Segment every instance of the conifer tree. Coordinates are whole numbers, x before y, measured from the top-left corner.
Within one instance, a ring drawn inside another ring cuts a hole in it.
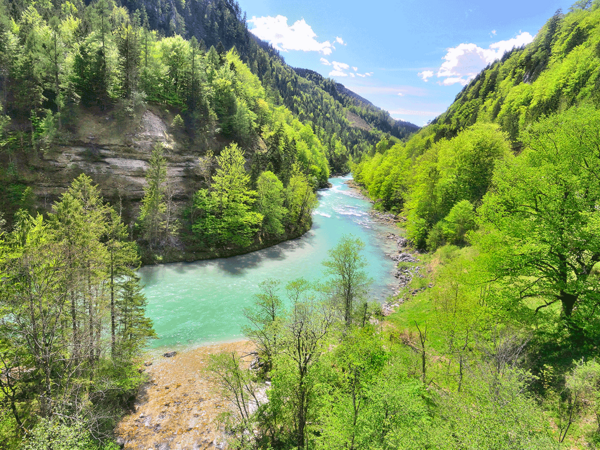
[[[139,259],[134,242],[127,242],[127,228],[115,210],[111,207],[108,214],[108,219],[106,237],[106,245],[108,252],[108,263],[110,299],[111,335],[111,354],[114,358],[116,352],[117,324],[117,304],[119,296],[118,280],[125,276],[132,276],[131,268],[139,267]]]
[[[141,51],[139,39],[139,29],[133,24],[123,24],[117,35],[117,46],[119,53],[119,70],[120,91],[122,98],[131,99],[133,94],[137,90],[139,78],[139,68],[141,56]]]
[[[146,174],[146,181],[147,185],[144,189],[144,195],[140,212],[139,221],[141,226],[143,238],[147,240],[151,248],[158,244],[163,236],[165,225],[165,214],[167,207],[165,199],[165,193],[167,174],[167,166],[162,143],[158,143],[154,146],[149,163],[149,167]]]
[[[116,308],[118,312],[118,344],[120,356],[128,359],[136,355],[147,343],[149,339],[156,337],[151,320],[146,317],[145,313],[147,302],[145,295],[143,294],[139,276],[132,272],[121,279],[119,283],[120,294],[116,302]]]

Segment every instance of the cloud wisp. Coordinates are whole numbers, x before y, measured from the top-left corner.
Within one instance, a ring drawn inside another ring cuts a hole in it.
[[[330,77],[348,77],[355,78],[356,76],[364,78],[372,76],[375,73],[371,72],[362,74],[356,72],[358,71],[358,67],[351,66],[348,64],[336,61],[330,61],[322,57],[320,60],[321,63],[326,66],[332,66],[332,69],[329,74]]]
[[[424,70],[426,71],[419,72],[418,75],[424,82],[426,82],[431,78],[434,76],[434,72],[430,70]]]
[[[329,73],[329,76],[334,77],[346,77],[349,75],[345,72],[351,67],[347,64],[335,61],[332,61],[333,70]]]
[[[287,17],[279,15],[275,17],[267,16],[258,18],[254,17],[247,21],[255,27],[249,30],[260,39],[268,42],[275,48],[280,51],[286,52],[292,50],[311,52],[318,52],[326,56],[331,54],[335,48],[333,44],[329,41],[319,42],[316,35],[311,26],[306,23],[304,19],[294,22],[290,27]],[[336,42],[343,44],[342,38],[336,38]]]
[[[529,32],[521,32],[519,35],[512,39],[497,42],[492,44],[486,49],[480,47],[473,43],[461,44],[456,47],[449,48],[446,54],[443,58],[443,63],[437,72],[436,76],[442,79],[439,84],[448,86],[459,83],[463,86],[467,84],[483,69],[489,64],[499,59],[508,51],[520,46],[525,45],[533,41],[534,37]],[[433,77],[433,71],[428,70],[417,74],[425,81]]]

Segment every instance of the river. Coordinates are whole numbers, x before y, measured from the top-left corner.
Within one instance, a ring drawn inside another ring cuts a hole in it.
[[[244,320],[242,309],[251,304],[253,295],[258,292],[258,284],[269,277],[281,280],[283,285],[291,280],[302,277],[310,281],[322,280],[323,270],[321,263],[343,235],[351,234],[365,242],[364,254],[368,263],[366,270],[373,281],[371,297],[383,302],[391,292],[390,286],[393,281],[394,262],[385,254],[394,251],[395,242],[385,239],[388,233],[397,231],[391,226],[374,221],[369,214],[371,204],[359,195],[345,183],[351,176],[331,178],[332,188],[318,191],[319,205],[313,214],[313,225],[311,230],[300,238],[282,243],[272,247],[241,256],[189,263],[177,263],[143,267],[139,271],[148,301],[147,314],[153,321],[158,338],[151,343],[154,348],[177,348],[239,339],[243,338],[241,330]]]

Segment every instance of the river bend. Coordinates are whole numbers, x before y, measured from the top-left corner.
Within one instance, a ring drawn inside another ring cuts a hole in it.
[[[328,250],[336,245],[343,234],[352,234],[365,242],[365,254],[368,263],[367,272],[373,280],[372,297],[382,302],[391,293],[390,285],[393,281],[394,262],[385,254],[393,251],[394,242],[386,239],[387,234],[395,231],[391,226],[375,222],[368,213],[372,205],[358,194],[345,183],[351,176],[330,179],[332,187],[318,192],[319,204],[313,215],[313,228],[300,238],[282,243],[272,247],[241,256],[189,263],[177,263],[143,267],[139,271],[148,301],[147,314],[154,322],[154,327],[158,337],[151,345],[155,348],[193,346],[242,338],[241,327],[244,321],[242,309],[251,304],[252,297],[258,290],[259,283],[268,278],[276,278],[286,283],[301,276],[312,282],[322,277],[323,268],[321,263],[327,256]]]

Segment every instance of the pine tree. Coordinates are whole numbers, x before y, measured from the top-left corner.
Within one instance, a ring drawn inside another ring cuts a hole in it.
[[[130,268],[139,266],[139,258],[134,243],[127,241],[128,234],[127,229],[121,218],[113,208],[109,210],[106,237],[106,245],[108,252],[109,289],[110,293],[111,338],[111,356],[115,357],[116,351],[117,316],[118,286],[118,280],[124,276],[131,276],[132,272]]]

